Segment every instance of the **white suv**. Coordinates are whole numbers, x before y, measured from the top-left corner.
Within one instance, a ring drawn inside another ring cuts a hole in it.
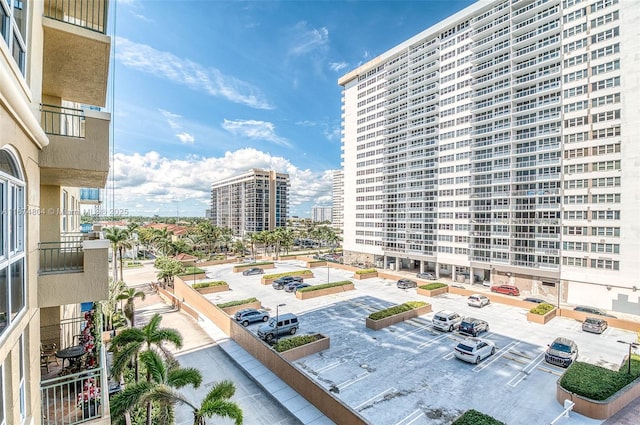
[[[452,311],[445,310],[435,313],[432,321],[433,323],[433,327],[437,329],[442,331],[446,331],[450,332],[459,327],[462,317],[457,313]]]

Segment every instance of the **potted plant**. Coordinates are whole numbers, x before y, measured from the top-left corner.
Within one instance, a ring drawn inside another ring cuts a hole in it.
[[[84,380],[82,391],[79,392],[77,396],[77,401],[78,407],[82,410],[84,419],[87,419],[96,417],[98,412],[98,407],[101,401],[101,394],[100,387],[96,383],[95,378],[91,377]]]

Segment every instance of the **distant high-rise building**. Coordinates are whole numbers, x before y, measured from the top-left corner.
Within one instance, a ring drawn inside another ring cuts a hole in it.
[[[288,210],[289,175],[267,170],[253,169],[245,173],[213,183],[211,191],[211,219],[213,224],[219,227],[231,228],[236,236],[244,236],[248,234],[265,230],[272,230],[278,227],[286,227]]]
[[[313,222],[331,222],[332,209],[331,207],[323,206],[313,206],[311,212],[311,218]]]
[[[638,54],[640,11],[637,2],[612,0],[481,0],[387,51],[338,79],[342,86],[343,148],[345,209],[344,262],[362,262],[445,273],[456,279],[482,279],[518,285],[521,289],[571,303],[587,303],[628,312],[639,302],[637,260],[640,249],[640,223],[636,218],[640,209],[640,127],[637,123],[640,98],[640,58]]]
[[[332,226],[338,233],[342,234],[344,223],[344,174],[343,170],[338,170],[333,172],[332,197],[332,216],[331,218]]]

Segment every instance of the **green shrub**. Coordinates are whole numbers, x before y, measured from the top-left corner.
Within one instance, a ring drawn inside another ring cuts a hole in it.
[[[433,290],[438,289],[443,287],[447,287],[449,285],[439,282],[436,282],[428,284],[420,286],[419,287],[420,289],[427,290]]]
[[[535,307],[529,310],[533,314],[541,315],[543,315],[556,308],[553,305],[545,302],[546,303],[541,303],[539,304]]]
[[[371,269],[366,269],[358,270],[354,273],[360,275],[364,274],[377,273],[377,269],[373,268],[369,268]]]
[[[262,262],[248,263],[241,263],[243,264],[239,266],[242,267],[247,267],[247,268],[260,266],[265,265],[270,265],[274,263],[272,262],[260,261]]]
[[[257,298],[253,297],[251,298],[245,299],[226,302],[226,303],[217,304],[217,307],[221,308],[225,308],[232,307],[240,305],[253,303],[258,301]]]
[[[405,303],[387,308],[370,314],[368,319],[375,320],[379,320],[391,316],[427,305],[429,303],[418,301],[411,301]]]
[[[340,281],[338,282],[334,282],[325,284],[315,285],[308,287],[298,289],[298,292],[309,292],[328,288],[348,285],[353,283],[350,281]]]
[[[317,334],[315,335],[301,335],[283,339],[279,340],[277,344],[274,347],[275,351],[282,352],[290,350],[316,341],[322,338],[322,336]]]
[[[640,376],[640,356],[633,354],[631,361],[631,375],[627,374],[628,369],[626,361],[617,372],[600,366],[574,361],[563,375],[560,381],[561,387],[568,391],[593,400],[605,400],[620,390]]]
[[[197,267],[192,267],[187,267],[184,272],[178,275],[179,276],[187,276],[205,273],[205,270]]]
[[[289,272],[274,274],[265,275],[264,274],[263,279],[276,279],[280,277],[287,276],[297,276],[311,274],[313,273],[311,271],[307,269],[308,270],[294,271]]]
[[[198,289],[210,287],[220,286],[227,285],[227,281],[213,281],[209,282],[202,282],[193,284],[192,287],[194,289]]]
[[[472,409],[467,411],[451,425],[507,425],[503,422],[499,421],[488,415],[482,413]]]

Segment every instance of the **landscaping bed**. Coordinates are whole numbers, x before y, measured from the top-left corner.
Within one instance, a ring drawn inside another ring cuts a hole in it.
[[[200,282],[192,284],[192,288],[196,290],[201,294],[207,294],[228,291],[229,289],[227,282],[223,281],[211,281],[209,282]]]
[[[325,284],[317,285],[299,289],[296,292],[296,298],[303,300],[346,291],[355,289],[354,284],[350,281],[342,281],[338,282],[334,282]]]
[[[215,305],[219,308],[223,310],[226,314],[231,315],[235,314],[239,310],[247,308],[253,308],[258,309],[262,307],[260,301],[256,298],[252,297],[252,298],[231,301]]]
[[[432,311],[432,308],[430,304],[420,301],[411,301],[372,313],[366,318],[366,327],[373,330],[378,330],[406,320],[414,318]]]
[[[448,292],[450,287],[446,284],[439,282],[435,282],[428,284],[419,286],[417,290],[417,294],[426,296],[431,297],[437,296]]]
[[[306,267],[309,268],[314,268],[318,267],[327,266],[327,261],[325,260],[314,260],[310,261],[307,261],[306,263]]]
[[[196,267],[187,267],[184,271],[176,276],[180,277],[183,281],[194,280],[192,281],[199,280],[206,278],[206,270]]]
[[[312,335],[300,335],[279,340],[278,343],[274,346],[274,350],[280,353],[282,357],[283,357],[290,361],[294,361],[306,356],[316,353],[329,348],[330,346],[330,338],[320,334],[314,334]]]
[[[354,272],[354,274],[353,278],[358,279],[364,279],[376,277],[378,276],[378,272],[377,269],[364,269],[362,270],[358,270]]]
[[[499,421],[492,417],[472,409],[467,411],[460,417],[451,424],[454,425],[507,425],[503,422]]]
[[[250,268],[258,267],[264,269],[271,269],[275,268],[275,264],[272,262],[257,262],[253,263],[243,263],[239,265],[234,265],[233,270],[234,273],[241,272]]]
[[[263,275],[261,282],[264,286],[270,284],[275,280],[281,277],[286,276],[299,276],[305,279],[314,277],[313,273],[309,270],[301,270],[299,271],[293,271],[276,274]]]
[[[527,320],[534,323],[545,324],[556,316],[557,311],[555,307],[551,304],[547,303],[541,303],[530,310],[527,314]]]

